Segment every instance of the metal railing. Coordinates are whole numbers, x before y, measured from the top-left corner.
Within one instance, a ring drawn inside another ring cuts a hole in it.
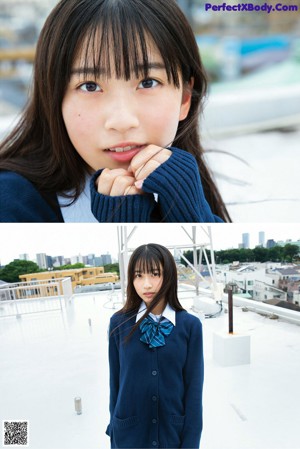
[[[291,323],[295,324],[300,325],[300,312],[269,304],[264,303],[260,301],[255,301],[257,300],[243,298],[237,295],[233,295],[233,305],[239,307],[244,307],[249,310],[254,312],[268,316],[277,316],[282,319]],[[223,303],[228,303],[228,299],[227,295],[223,295]]]
[[[56,280],[48,280],[34,281],[10,284],[5,284],[0,287],[0,318],[5,317],[14,316],[19,317],[24,314],[45,312],[57,310],[62,310],[63,305],[61,300],[66,300],[72,298],[72,286],[70,277]]]

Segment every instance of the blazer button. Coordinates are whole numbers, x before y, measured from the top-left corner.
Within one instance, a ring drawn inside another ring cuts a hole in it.
[[[156,442],[158,441],[153,441],[152,444],[155,448],[156,447],[158,443]]]
[[[152,419],[152,423],[155,424],[157,423],[157,419]]]
[[[155,370],[153,370],[152,373],[153,376],[156,376],[157,375],[157,371]]]
[[[157,400],[157,396],[152,396],[152,401],[156,402]]]

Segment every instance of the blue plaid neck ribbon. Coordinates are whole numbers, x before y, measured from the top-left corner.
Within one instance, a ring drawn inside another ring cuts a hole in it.
[[[172,332],[174,325],[168,320],[158,322],[154,321],[152,317],[148,315],[140,324],[140,329],[142,333],[140,340],[141,341],[149,345],[149,348],[154,348],[166,345],[165,344],[165,336],[168,336]]]

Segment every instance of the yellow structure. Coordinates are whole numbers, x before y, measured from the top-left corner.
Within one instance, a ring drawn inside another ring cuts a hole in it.
[[[72,269],[61,270],[53,271],[48,271],[37,273],[24,274],[19,276],[21,282],[44,281],[49,280],[53,280],[70,277],[71,279],[73,291],[78,286],[91,285],[107,283],[111,282],[115,282],[119,279],[117,273],[104,273],[104,267],[84,267],[86,268]]]
[[[4,48],[6,49],[1,48],[0,51],[0,61],[13,61],[13,62],[21,60],[25,60],[29,62],[33,63],[35,58],[35,47],[20,47],[16,48]]]

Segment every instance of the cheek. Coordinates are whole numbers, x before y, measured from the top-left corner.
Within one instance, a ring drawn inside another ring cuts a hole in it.
[[[87,137],[91,136],[92,124],[90,119],[86,115],[78,111],[68,108],[63,110],[63,116],[66,128],[71,141],[75,147],[80,146],[85,142],[81,141],[88,138]]]
[[[164,142],[158,142],[164,146],[171,144],[175,137],[177,130],[179,122],[180,116],[180,101],[167,101],[156,108],[156,112],[152,114],[155,132],[157,136],[162,138]]]
[[[154,116],[158,126],[163,129],[164,128],[173,128],[177,126],[179,121],[179,115],[180,109],[179,109],[176,104],[172,109],[170,108],[165,107],[159,108],[159,109]]]
[[[159,279],[156,285],[156,289],[157,291],[160,290],[160,289],[162,285],[163,280],[161,279]]]
[[[84,108],[82,104],[72,98],[70,99],[67,98],[62,105],[62,113],[63,117],[68,133],[74,135],[87,134],[91,129],[93,125],[92,116],[90,108]]]

